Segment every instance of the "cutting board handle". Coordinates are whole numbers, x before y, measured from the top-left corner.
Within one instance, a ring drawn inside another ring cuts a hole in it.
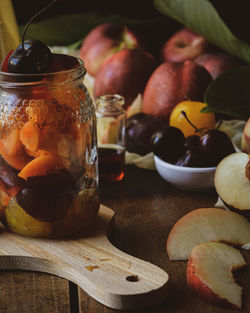
[[[81,237],[73,238],[62,240],[40,239],[24,237],[11,233],[2,227],[0,231],[0,269],[27,270],[44,272],[56,275],[67,279],[79,285],[82,289],[99,302],[111,308],[122,310],[138,309],[153,306],[159,304],[166,296],[168,278],[168,274],[157,266],[129,255],[119,250],[111,244],[107,238],[107,234],[110,224],[114,216],[114,211],[105,206],[101,205],[96,225],[89,234]]]

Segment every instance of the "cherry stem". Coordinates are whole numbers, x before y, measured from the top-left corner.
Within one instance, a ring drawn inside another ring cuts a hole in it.
[[[37,16],[38,16],[46,10],[53,4],[58,0],[52,0],[52,2],[51,2],[45,7],[35,14],[29,21],[25,27],[24,32],[23,30],[22,41],[22,49],[23,55],[25,54],[24,47],[24,40],[26,32],[29,26]]]
[[[193,124],[187,116],[186,112],[185,111],[181,111],[181,112],[190,125],[195,129],[195,133],[199,132],[200,134],[202,130],[207,129],[208,129],[208,127],[198,128]]]
[[[195,130],[195,132],[199,132],[201,130],[197,128],[190,120],[187,116],[187,115],[185,111],[181,111],[181,112],[185,118],[189,123]]]

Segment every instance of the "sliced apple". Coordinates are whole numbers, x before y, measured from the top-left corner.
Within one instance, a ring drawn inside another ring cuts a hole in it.
[[[229,307],[232,308],[241,308],[242,302],[241,295],[242,297],[242,287],[241,287],[235,283],[232,272],[237,269],[246,265],[244,259],[238,250],[225,244],[216,242],[211,242],[209,243],[204,243],[200,244],[193,249],[189,258],[187,269],[187,285],[200,296],[211,303]]]
[[[237,213],[217,208],[201,208],[190,212],[177,221],[170,232],[167,241],[167,252],[170,260],[187,260],[193,248],[197,245],[204,242],[218,241],[230,243],[237,246],[241,246],[250,242],[250,224],[245,217]]]
[[[141,93],[139,93],[132,103],[127,109],[126,111],[127,117],[128,118],[133,115],[138,113],[142,112],[142,97]]]
[[[239,152],[230,155],[223,159],[218,165],[215,172],[215,177],[214,182],[216,191],[221,199],[229,208],[237,211],[243,214],[247,217],[250,217],[250,180],[247,173],[248,173],[246,168],[249,161],[249,156],[245,153]]]

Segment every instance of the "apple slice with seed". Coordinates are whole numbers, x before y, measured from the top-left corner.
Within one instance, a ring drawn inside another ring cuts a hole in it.
[[[245,265],[246,264],[241,254],[237,249],[222,243],[214,242],[204,243],[198,245],[193,249],[189,258],[187,269],[187,285],[196,293],[204,299],[211,303],[232,308],[241,308],[242,304],[241,294],[242,296],[242,287],[236,284],[233,277],[233,271]]]
[[[195,246],[201,243],[215,241],[226,242],[236,246],[241,246],[250,242],[250,224],[246,218],[237,213],[217,208],[201,208],[192,211],[179,219],[170,232],[167,241],[167,252],[170,260],[186,260]]]

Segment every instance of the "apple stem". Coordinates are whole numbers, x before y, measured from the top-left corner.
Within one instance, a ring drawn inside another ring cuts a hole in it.
[[[221,126],[223,122],[223,120],[220,120],[216,128],[218,131]]]
[[[46,10],[53,4],[58,0],[52,0],[52,2],[50,2],[47,6],[43,8],[38,12],[30,19],[26,25],[22,35],[22,49],[23,55],[25,54],[24,47],[24,43],[25,35],[29,26],[37,16],[38,16]]]

